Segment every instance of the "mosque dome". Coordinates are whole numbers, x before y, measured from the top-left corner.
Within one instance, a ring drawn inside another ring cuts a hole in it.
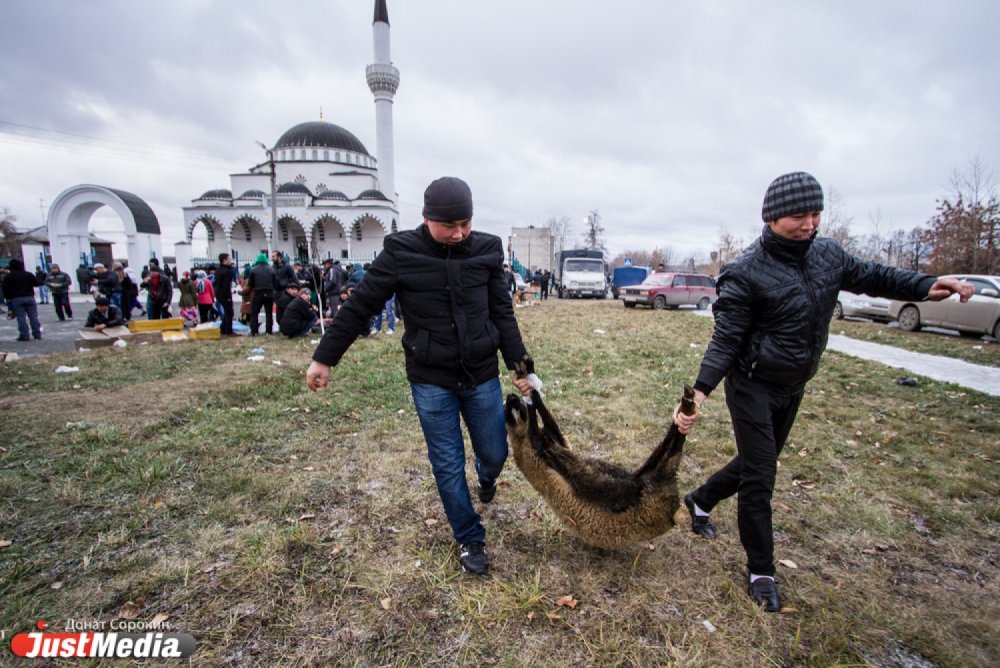
[[[244,192],[238,199],[263,199],[265,195],[263,191],[252,189]]]
[[[339,149],[369,155],[368,151],[360,140],[353,134],[347,130],[337,125],[322,121],[314,121],[301,123],[286,131],[278,140],[274,147],[276,149],[284,148],[317,147]]]
[[[227,189],[213,189],[215,190],[210,190],[201,195],[198,199],[203,200],[232,200],[232,192]]]
[[[308,187],[301,183],[295,182],[287,182],[278,187],[277,193],[288,194],[294,193],[295,194],[302,194],[311,196],[312,194]]]
[[[329,200],[339,200],[348,201],[346,194],[338,190],[323,190],[317,197],[318,199]]]
[[[392,201],[378,190],[373,189],[369,189],[364,191],[358,195],[357,200],[375,200]]]

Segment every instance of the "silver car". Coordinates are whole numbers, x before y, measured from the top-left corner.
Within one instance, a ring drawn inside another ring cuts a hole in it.
[[[975,275],[962,274],[945,276],[965,281],[973,285],[975,292],[968,302],[961,303],[957,294],[938,302],[931,301],[917,302],[892,300],[888,312],[899,321],[900,328],[907,331],[916,331],[925,326],[931,326],[958,330],[962,336],[980,337],[985,334],[1000,340],[1000,276]]]
[[[859,317],[881,322],[889,322],[894,319],[889,313],[890,300],[846,291],[839,291],[838,300],[834,310],[834,318],[839,320],[848,317]]]

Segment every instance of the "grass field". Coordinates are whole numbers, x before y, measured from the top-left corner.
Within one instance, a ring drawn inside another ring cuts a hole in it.
[[[28,630],[41,618],[58,631],[66,620],[163,619],[170,632],[194,634],[200,644],[190,663],[197,666],[460,665],[547,666],[991,666],[1000,658],[1000,400],[925,379],[915,388],[895,384],[899,371],[830,352],[809,388],[781,463],[774,499],[778,577],[787,611],[777,616],[759,612],[747,596],[733,500],[719,505],[713,517],[722,534],[716,542],[696,538],[683,524],[652,541],[614,552],[588,548],[566,531],[509,460],[495,502],[482,508],[493,566],[488,577],[463,576],[431,475],[402,364],[398,336],[357,341],[322,393],[308,393],[302,379],[313,345],[274,337],[154,345],[29,359],[0,367],[0,628],[9,634]],[[545,384],[547,402],[570,441],[585,453],[637,467],[661,439],[683,384],[693,379],[711,333],[711,320],[683,312],[625,311],[619,303],[552,301],[516,312]],[[705,403],[679,471],[680,487],[688,491],[733,455],[735,450],[721,389]],[[246,360],[258,343],[266,349],[263,363]],[[59,364],[79,366],[79,373],[54,374]],[[4,646],[0,666],[13,662]]]

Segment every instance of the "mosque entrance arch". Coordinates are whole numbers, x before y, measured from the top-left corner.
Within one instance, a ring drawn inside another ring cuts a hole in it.
[[[80,264],[84,257],[90,257],[89,227],[92,216],[101,207],[106,206],[118,216],[124,226],[126,251],[129,265],[137,271],[153,257],[162,258],[161,232],[157,218],[147,203],[135,194],[125,191],[97,185],[81,184],[67,189],[57,196],[50,207],[47,220],[50,249],[53,262],[69,273]]]

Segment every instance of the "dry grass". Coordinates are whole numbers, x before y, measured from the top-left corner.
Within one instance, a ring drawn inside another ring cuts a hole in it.
[[[38,619],[113,619],[125,601],[143,601],[142,620],[166,613],[174,629],[200,639],[192,665],[540,665],[647,666],[902,665],[988,666],[1000,655],[998,577],[1000,400],[928,381],[915,388],[896,385],[894,370],[831,353],[809,390],[780,469],[775,495],[777,556],[798,566],[778,566],[788,614],[761,614],[743,591],[744,572],[732,501],[720,505],[714,516],[723,536],[709,543],[678,527],[652,542],[617,551],[592,550],[570,537],[510,461],[495,502],[482,509],[494,568],[488,577],[463,576],[437,495],[406,383],[398,339],[359,340],[335,372],[332,392],[308,394],[301,380],[312,347],[305,341],[264,340],[267,362],[246,362],[251,341],[201,342],[35,359],[1,368],[0,539],[12,542],[0,551],[0,629],[24,631]],[[613,303],[552,301],[517,313],[546,386],[547,402],[572,442],[598,456],[636,466],[659,441],[682,385],[694,377],[712,322],[684,312],[626,311]],[[720,389],[691,438],[679,473],[683,490],[698,484],[735,451]],[[57,363],[80,365],[80,374],[52,374]],[[580,602],[574,610],[554,604],[567,593]]]

